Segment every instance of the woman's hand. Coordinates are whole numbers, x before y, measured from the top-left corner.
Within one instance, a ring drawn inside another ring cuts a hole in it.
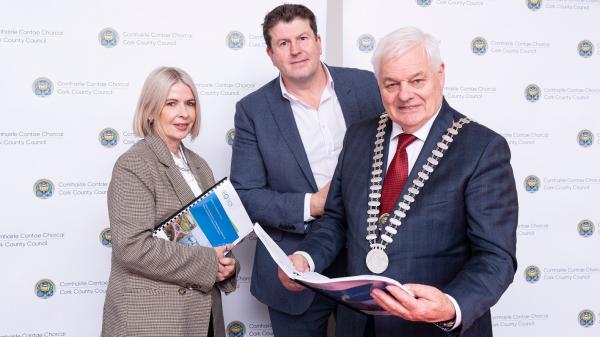
[[[235,259],[225,255],[235,247],[232,243],[228,245],[214,248],[218,258],[218,271],[216,281],[220,282],[225,280],[232,276],[235,272]]]

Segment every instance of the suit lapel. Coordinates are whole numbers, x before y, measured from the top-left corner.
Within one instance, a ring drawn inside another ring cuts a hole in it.
[[[202,191],[208,190],[213,184],[209,181],[209,177],[202,171],[204,168],[202,163],[195,160],[195,156],[192,156],[191,151],[187,147],[183,146],[183,150],[193,175],[195,178]]]
[[[286,143],[301,169],[305,177],[312,187],[314,192],[318,191],[316,183],[300,136],[293,114],[290,103],[283,97],[278,78],[274,81],[274,90],[270,90],[267,96],[271,112],[280,132],[282,137]]]
[[[358,103],[354,92],[348,81],[342,81],[338,76],[338,70],[332,67],[327,67],[332,77],[334,84],[335,92],[343,114],[345,122],[347,129],[352,124],[360,119],[360,112]]]
[[[177,196],[182,205],[185,205],[194,199],[194,195],[189,186],[182,176],[174,162],[170,152],[160,137],[155,134],[151,134],[144,138],[153,152],[154,152],[158,159],[165,167],[167,176],[174,189]]]

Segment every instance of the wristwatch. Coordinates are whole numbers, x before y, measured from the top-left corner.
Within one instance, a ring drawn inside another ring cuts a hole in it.
[[[453,318],[453,319],[441,322],[438,322],[434,323],[436,326],[445,331],[451,331],[454,326],[456,322],[456,318]]]

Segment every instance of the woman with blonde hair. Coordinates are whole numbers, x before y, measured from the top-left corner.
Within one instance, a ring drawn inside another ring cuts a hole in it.
[[[141,139],[119,158],[114,167],[108,193],[108,206],[112,239],[112,259],[111,272],[104,307],[102,336],[206,336],[225,337],[220,289],[227,293],[236,289],[236,276],[239,265],[232,256],[223,254],[232,246],[215,248],[196,246],[187,246],[153,237],[151,231],[155,226],[214,184],[214,177],[206,161],[183,145],[182,140],[189,136],[196,137],[199,131],[200,110],[194,82],[186,72],[178,68],[160,67],[153,71],[145,81],[134,118],[134,133]]]

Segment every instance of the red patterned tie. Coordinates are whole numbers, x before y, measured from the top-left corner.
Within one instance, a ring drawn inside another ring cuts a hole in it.
[[[411,134],[400,134],[398,137],[398,143],[396,151],[392,161],[389,166],[384,179],[381,200],[380,214],[389,213],[393,210],[396,202],[406,182],[408,174],[408,161],[406,147],[418,138]]]

